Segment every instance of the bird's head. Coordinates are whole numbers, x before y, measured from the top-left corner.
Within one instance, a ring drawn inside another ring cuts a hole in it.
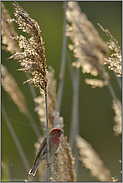
[[[62,133],[63,135],[64,131],[59,129],[53,129],[50,133],[49,135],[52,136],[56,137],[60,137]]]

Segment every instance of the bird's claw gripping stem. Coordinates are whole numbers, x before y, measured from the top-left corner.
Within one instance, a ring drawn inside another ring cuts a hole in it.
[[[47,163],[49,164],[46,163],[47,169],[49,166],[50,168],[51,163]]]

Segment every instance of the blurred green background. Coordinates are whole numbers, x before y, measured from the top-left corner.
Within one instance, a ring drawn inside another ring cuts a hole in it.
[[[113,131],[114,121],[113,122],[114,112],[112,108],[112,99],[108,87],[93,89],[89,86],[85,84],[84,79],[91,76],[87,74],[80,73],[79,107],[79,134],[89,142],[99,155],[104,162],[105,166],[110,170],[112,176],[116,176],[120,182],[121,180],[121,163],[118,162],[121,158],[121,136],[115,136]],[[39,23],[42,33],[43,40],[45,41],[45,45],[47,64],[52,66],[55,70],[55,77],[58,87],[59,79],[59,75],[61,60],[62,45],[63,25],[63,18],[64,14],[63,7],[63,2],[28,2],[20,1],[19,4],[25,10],[29,13],[30,17],[34,19]],[[103,27],[108,29],[121,46],[121,14],[122,2],[118,1],[110,2],[112,1],[96,2],[91,2],[79,2],[80,7],[97,29],[100,35],[104,41],[108,41],[109,39],[105,33],[98,27],[97,23],[100,23]],[[27,126],[17,123],[18,121],[26,124],[30,124],[26,116],[20,113],[17,107],[13,102],[8,94],[2,89],[2,102],[14,129],[19,139],[31,167],[34,159],[35,153],[34,143],[38,140],[37,139],[31,126]],[[6,163],[8,166],[12,180],[23,180],[27,178],[27,173],[11,135],[6,125],[2,115],[2,134],[1,138],[2,142],[2,161]],[[2,63],[7,67],[9,72],[13,75],[25,96],[28,107],[38,127],[40,124],[37,114],[34,110],[35,106],[30,92],[28,84],[22,85],[26,78],[25,74],[16,70],[20,67],[19,63],[14,60],[7,60],[11,53],[2,50]],[[63,97],[60,115],[64,118],[65,128],[65,134],[69,137],[72,103],[72,88],[69,70],[66,62],[65,80],[64,84]],[[79,169],[77,181],[96,181],[98,180],[90,175],[90,171],[84,168],[81,162],[79,162]],[[118,98],[121,100],[121,91],[112,72],[108,71],[110,75],[112,84]],[[12,2],[4,2],[4,4],[8,10],[12,18],[14,18]],[[17,25],[15,23],[16,30],[19,34],[23,34],[23,31],[17,29]],[[35,89],[38,97],[39,93],[38,89]],[[36,175],[36,180],[38,180],[38,175]]]

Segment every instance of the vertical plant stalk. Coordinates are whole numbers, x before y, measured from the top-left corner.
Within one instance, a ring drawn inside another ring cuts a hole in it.
[[[30,90],[33,98],[33,101],[37,96],[35,90],[32,84],[33,83],[28,83],[29,85]],[[34,121],[32,117],[30,112],[28,110],[28,118],[32,121]],[[25,74],[27,79],[31,78],[30,77],[29,73],[27,71]],[[40,123],[40,124],[42,128],[43,135],[46,133],[44,132],[42,123]],[[38,137],[37,135],[38,139],[41,135],[39,131],[39,129],[37,133]],[[37,126],[35,124],[32,126],[34,126],[33,129],[34,127],[35,129],[35,125],[36,127],[37,128]],[[35,103],[35,106],[39,105],[35,102],[34,103]],[[40,118],[38,114],[39,120],[40,122]],[[36,128],[36,131],[38,130]]]
[[[70,146],[73,151],[74,148],[74,156],[76,160],[74,165],[76,176],[76,180],[77,180],[78,164],[78,149],[75,143],[75,139],[76,137],[79,133],[79,111],[78,113],[79,109],[79,69],[77,68],[75,68],[73,84],[74,88],[73,86],[73,100],[72,109],[71,124],[70,133],[69,140]]]
[[[108,87],[112,97],[114,100],[115,102],[117,99],[117,98],[113,88],[111,84],[109,82]]]
[[[62,51],[61,66],[60,73],[59,75],[60,79],[59,84],[57,98],[57,111],[61,112],[60,111],[61,107],[62,95],[63,91],[64,79],[65,70],[66,56],[67,40],[67,36],[65,34],[66,25],[67,23],[66,16],[67,2],[64,2],[64,10],[65,8],[64,12],[65,10],[64,15],[64,22],[63,37]]]
[[[67,58],[69,70],[70,71],[71,81],[73,89],[73,102],[72,109],[71,122],[71,126],[69,138],[69,141],[71,149],[73,149],[73,146],[75,146],[74,148],[74,152],[75,162],[74,167],[76,175],[76,179],[77,181],[78,165],[78,149],[75,143],[76,143],[75,140],[77,134],[78,136],[79,132],[79,112],[78,114],[79,108],[79,69],[77,68],[73,68],[71,63],[72,63],[69,52],[67,52]]]
[[[46,112],[46,122],[47,136],[47,181],[49,181],[49,132],[48,119],[48,110],[47,97],[47,88],[45,91],[45,98]]]
[[[121,79],[118,77],[117,76],[115,72],[113,72],[114,75],[118,84],[121,90],[122,85],[121,84]]]
[[[74,88],[74,81],[73,83],[74,79],[74,67],[71,67],[72,63],[72,61],[69,50],[67,50],[67,62],[70,74],[72,87]]]
[[[69,138],[69,141],[71,149],[73,149],[73,146],[75,146],[74,151],[75,162],[74,167],[76,176],[76,180],[77,180],[78,166],[78,149],[74,142],[76,140],[74,140],[79,133],[79,112],[78,114],[79,108],[79,69],[77,68],[73,68],[71,62],[72,64],[71,58],[69,52],[67,52],[67,58],[69,70],[70,71],[71,81],[73,89],[73,102],[72,109],[71,122],[71,126]]]
[[[37,96],[34,88],[32,84],[33,83],[28,83],[29,85],[29,87],[34,101],[34,98],[38,97]],[[30,77],[29,73],[27,71],[25,74],[27,79],[31,78]],[[36,102],[35,105],[37,105]]]
[[[30,167],[24,152],[21,145],[15,132],[8,117],[3,105],[2,106],[2,113],[7,126],[8,126],[10,132],[12,136],[18,150],[20,155],[25,167],[26,171],[28,171]]]
[[[36,124],[29,110],[27,108],[27,116],[31,124],[31,126],[32,126],[36,136],[38,139],[41,135],[41,134],[37,126],[36,125]]]

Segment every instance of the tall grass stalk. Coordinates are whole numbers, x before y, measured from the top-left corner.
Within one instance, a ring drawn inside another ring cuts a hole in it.
[[[29,120],[34,131],[37,138],[38,138],[42,135],[41,134],[32,116],[29,110],[27,108],[27,116]]]
[[[120,88],[121,89],[122,89],[121,80],[119,77],[118,78],[115,72],[113,72],[114,75],[118,84]]]
[[[47,136],[47,181],[49,181],[49,131],[48,118],[48,107],[47,102],[48,104],[47,99],[47,90],[45,90],[45,98],[46,112],[46,122]]]
[[[64,18],[63,33],[62,48],[62,54],[61,61],[61,65],[59,77],[60,81],[59,79],[59,84],[57,98],[57,111],[59,111],[60,113],[62,98],[63,88],[64,82],[65,68],[66,60],[66,56],[67,40],[67,36],[65,35],[66,29],[67,19],[66,21],[66,16],[67,2],[64,2]]]
[[[77,180],[78,168],[78,149],[76,145],[75,139],[76,137],[79,133],[79,74],[80,70],[77,68],[74,69],[73,80],[73,86],[74,84],[73,91],[72,107],[71,120],[71,125],[70,130],[69,141],[71,149],[74,151],[75,162],[74,169],[75,167],[76,177]]]
[[[13,128],[8,116],[4,107],[2,103],[2,114],[6,123],[6,125],[7,125],[12,136],[14,141],[19,153],[25,168],[28,173],[30,167],[28,162],[27,159],[27,158],[20,143],[18,138]],[[9,148],[11,148],[10,146]]]
[[[28,110],[28,117],[31,121],[31,123],[33,127],[35,132],[36,132],[36,136],[39,138],[41,136],[40,132],[35,124],[34,122],[33,124],[34,121],[32,116],[30,112]],[[30,91],[32,95],[33,101],[37,96],[35,90],[32,83],[28,83],[29,85]],[[27,72],[25,73],[27,80],[31,77],[30,76],[28,72]],[[42,123],[39,124],[41,125],[43,134],[45,135],[45,133]],[[35,106],[37,106],[37,104],[38,103],[34,102]],[[40,117],[38,114],[39,120],[40,122]]]

